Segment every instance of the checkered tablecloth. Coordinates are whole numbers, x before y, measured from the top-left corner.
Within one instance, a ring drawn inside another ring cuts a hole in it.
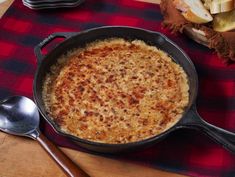
[[[85,0],[87,1],[77,8],[69,9],[34,11],[23,6],[21,1],[15,1],[0,21],[0,99],[4,98],[11,95],[23,95],[32,98],[32,84],[34,75],[37,65],[33,50],[35,46],[50,34],[54,32],[79,31],[99,26],[110,25],[123,25],[139,27],[163,33],[179,45],[192,59],[196,67],[199,77],[199,93],[197,101],[197,105],[199,113],[206,121],[231,131],[235,131],[235,64],[227,66],[223,64],[213,51],[194,42],[181,34],[175,35],[171,34],[168,30],[161,27],[162,16],[158,5],[151,4],[129,0]],[[139,164],[152,167],[194,176],[214,176],[235,177],[235,156],[221,147],[199,132],[191,130],[179,130],[172,133],[167,138],[151,147],[143,150],[124,155],[120,154],[112,158],[117,158]],[[71,142],[62,137],[58,136],[49,125],[42,121],[41,129],[52,140],[59,145],[81,150],[83,150]]]

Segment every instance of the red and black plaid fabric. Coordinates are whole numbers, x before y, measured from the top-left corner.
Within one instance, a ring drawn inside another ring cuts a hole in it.
[[[173,35],[168,30],[161,27],[162,16],[158,5],[139,2],[132,0],[104,0],[100,1],[94,0],[87,0],[80,7],[69,9],[34,11],[23,6],[21,1],[15,1],[7,12],[0,21],[0,99],[4,98],[11,95],[24,95],[32,98],[32,84],[34,75],[37,65],[33,50],[35,46],[50,34],[54,32],[75,31],[79,31],[99,26],[110,25],[123,25],[139,27],[163,33],[183,48],[193,61],[196,67],[199,77],[199,93],[197,101],[197,105],[199,113],[206,121],[231,131],[235,131],[235,64],[227,66],[222,63],[220,59],[216,56],[215,52],[196,43],[182,35]],[[178,130],[159,143],[147,149],[117,157],[111,158],[118,158],[154,168],[162,169],[193,176],[212,176],[235,177],[235,156],[218,145],[202,134],[191,130]],[[52,140],[59,145],[81,150],[80,148],[64,138],[59,136],[53,131],[51,127],[44,122],[42,125],[43,132]]]

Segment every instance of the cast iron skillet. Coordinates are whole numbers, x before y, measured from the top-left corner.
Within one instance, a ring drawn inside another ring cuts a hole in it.
[[[52,34],[35,47],[35,53],[38,60],[38,67],[35,75],[33,93],[34,91],[34,98],[41,114],[60,136],[62,135],[72,140],[82,147],[92,151],[106,153],[114,153],[122,151],[131,150],[150,145],[155,143],[165,137],[171,132],[180,128],[186,128],[195,129],[203,132],[227,149],[234,153],[235,153],[235,134],[207,123],[199,116],[196,110],[195,101],[197,95],[198,83],[197,73],[193,64],[189,57],[174,43],[165,36],[160,33],[137,28],[118,26],[108,26],[106,27],[101,27],[92,29],[77,33],[73,33],[69,32],[65,33],[56,33]],[[151,45],[153,45],[169,54],[175,62],[182,66],[188,76],[190,89],[189,93],[189,103],[181,119],[173,127],[162,133],[151,138],[136,142],[123,144],[107,144],[94,142],[79,138],[63,132],[60,129],[50,116],[46,113],[42,97],[42,87],[45,75],[50,70],[50,66],[54,64],[61,55],[74,48],[81,47],[92,41],[109,38],[112,37],[119,37],[127,39],[140,39]],[[63,42],[59,44],[45,56],[41,52],[42,48],[52,41],[57,38],[66,38]]]

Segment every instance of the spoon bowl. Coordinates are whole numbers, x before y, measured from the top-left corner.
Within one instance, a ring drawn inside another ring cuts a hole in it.
[[[8,133],[16,135],[25,136],[35,139],[36,137],[35,132],[37,132],[37,129],[39,125],[40,118],[39,113],[37,109],[37,107],[32,100],[26,97],[20,96],[14,96],[4,100],[0,103],[0,130],[1,130]]]

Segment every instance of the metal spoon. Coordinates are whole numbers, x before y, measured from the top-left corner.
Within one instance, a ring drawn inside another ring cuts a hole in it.
[[[7,133],[15,135],[26,136],[38,141],[39,143],[56,162],[61,168],[67,176],[74,177],[88,177],[88,175],[82,170],[70,159],[58,148],[51,142],[42,134],[40,132],[38,127],[40,119],[39,113],[36,106],[33,101],[26,97],[20,96],[13,96],[0,102],[0,130]]]

